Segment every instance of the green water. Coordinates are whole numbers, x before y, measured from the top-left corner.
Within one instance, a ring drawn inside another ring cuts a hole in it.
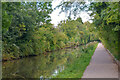
[[[81,47],[73,48],[72,48],[61,50],[48,53],[46,55],[42,55],[33,57],[25,58],[19,60],[7,61],[2,63],[2,78],[49,78],[55,76],[60,72],[64,70],[70,66],[66,66],[69,64],[72,64],[74,60],[72,60],[77,58],[82,54],[84,46],[79,46]]]

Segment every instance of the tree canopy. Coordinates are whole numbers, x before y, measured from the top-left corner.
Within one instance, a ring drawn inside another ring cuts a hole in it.
[[[70,17],[72,11],[72,14],[79,15],[80,12],[83,11],[83,10],[88,12],[91,17],[93,17],[92,21],[93,21],[91,28],[90,26],[89,29],[90,31],[94,31],[99,37],[99,38],[105,46],[105,47],[109,49],[117,59],[120,59],[120,53],[119,55],[120,49],[120,45],[119,47],[120,43],[119,42],[120,38],[119,34],[120,30],[120,21],[119,17],[120,19],[119,7],[120,2],[97,2],[91,1],[89,0],[89,4],[88,5],[84,2],[80,2],[75,0],[75,1],[68,2],[68,1],[66,2],[62,0],[62,3],[58,6],[55,8],[60,8],[61,6],[61,12],[65,12],[69,13],[68,17]],[[89,13],[90,12],[92,13]]]

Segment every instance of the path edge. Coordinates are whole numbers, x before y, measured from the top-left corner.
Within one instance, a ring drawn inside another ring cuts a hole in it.
[[[118,74],[119,80],[120,80],[120,61],[117,60],[110,51],[106,48],[105,47],[106,50],[110,55],[118,66]]]

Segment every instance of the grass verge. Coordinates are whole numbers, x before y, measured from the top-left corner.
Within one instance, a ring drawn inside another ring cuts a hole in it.
[[[56,76],[52,77],[52,79],[59,78],[81,78],[82,77],[84,72],[86,68],[89,64],[92,56],[98,44],[97,42],[92,42],[94,43],[90,43],[86,45],[84,49],[82,54],[78,57],[74,59],[75,60],[70,63],[72,64],[67,64],[67,65],[66,69],[61,72]]]

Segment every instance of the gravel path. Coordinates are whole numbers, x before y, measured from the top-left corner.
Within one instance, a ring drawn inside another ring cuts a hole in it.
[[[103,43],[99,43],[95,51],[93,56],[92,57],[91,61],[89,65],[86,69],[84,73],[82,78],[85,80],[88,80],[84,78],[90,78],[88,79],[93,78],[97,78],[95,79],[100,78],[104,78],[104,80],[108,80],[111,78],[118,78],[118,66],[114,61],[108,52],[107,52],[102,44]],[[108,77],[109,79],[107,79]]]

